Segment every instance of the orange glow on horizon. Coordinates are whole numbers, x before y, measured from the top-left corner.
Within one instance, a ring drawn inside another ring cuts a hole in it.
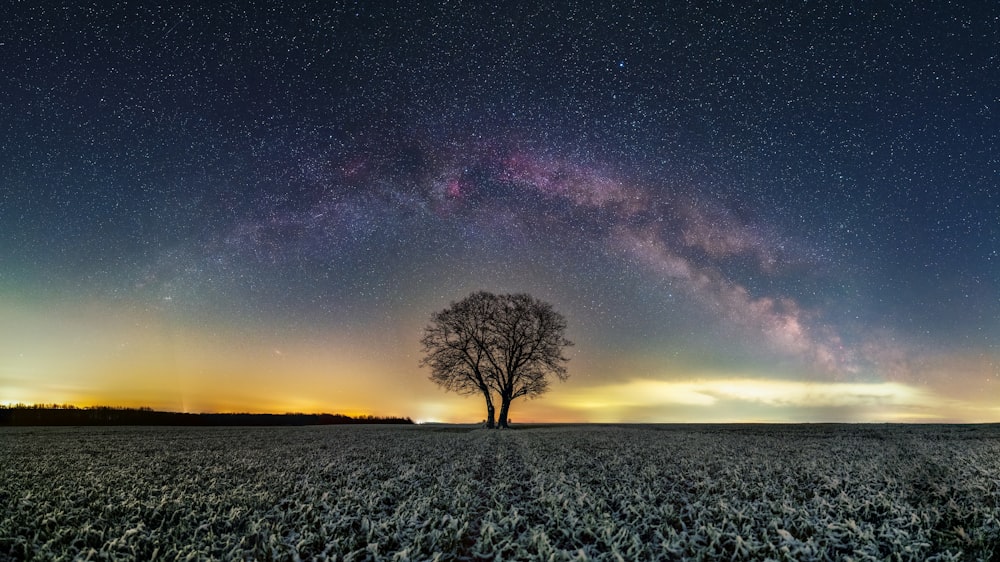
[[[184,323],[161,312],[124,305],[11,303],[0,300],[0,404],[65,404],[79,407],[110,406],[196,413],[320,413],[408,417],[418,422],[477,423],[486,417],[481,397],[450,394],[429,382],[426,370],[418,368],[417,325],[399,325],[397,333],[357,334],[333,332],[307,335]],[[1000,415],[991,362],[979,356],[947,355],[923,368],[920,385],[902,380],[811,382],[748,370],[735,372],[697,370],[654,356],[614,357],[581,350],[572,360],[570,381],[553,384],[549,393],[537,400],[519,399],[510,412],[512,423],[773,422],[847,421],[878,422],[996,422]],[[953,384],[957,378],[979,381],[979,386]]]

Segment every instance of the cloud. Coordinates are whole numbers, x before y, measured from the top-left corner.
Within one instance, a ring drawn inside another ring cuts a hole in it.
[[[588,410],[644,408],[675,405],[712,407],[724,402],[742,402],[777,407],[816,408],[872,406],[883,407],[895,406],[924,407],[939,403],[934,396],[922,389],[909,385],[893,382],[813,382],[767,379],[727,378],[717,380],[665,381],[645,379],[636,379],[623,383],[597,386],[562,392],[558,398],[559,405],[566,408]]]

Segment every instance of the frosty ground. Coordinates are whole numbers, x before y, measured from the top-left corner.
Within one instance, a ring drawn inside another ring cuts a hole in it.
[[[112,559],[562,560],[745,559],[810,560],[975,560],[1000,556],[1000,426],[950,425],[653,425],[645,426],[537,426],[497,432],[458,426],[337,426],[281,428],[4,428],[0,437],[0,560],[73,558]]]

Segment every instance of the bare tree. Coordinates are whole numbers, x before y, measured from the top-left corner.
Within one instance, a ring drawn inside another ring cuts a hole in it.
[[[486,356],[492,361],[488,374],[492,386],[501,397],[498,425],[507,428],[510,405],[513,400],[522,397],[535,398],[548,390],[550,378],[554,376],[563,382],[569,377],[565,364],[569,360],[563,353],[565,348],[574,345],[564,337],[566,322],[563,316],[554,310],[551,305],[524,293],[499,296],[501,312],[491,319],[494,342]]]
[[[431,368],[431,380],[447,390],[466,395],[481,393],[484,397],[487,409],[487,428],[495,427],[495,408],[489,380],[485,372],[490,362],[484,357],[485,342],[490,337],[487,320],[496,314],[497,303],[493,295],[479,291],[441,311],[433,314],[430,324],[425,328],[421,343],[425,355],[421,360],[421,365]]]
[[[431,368],[431,380],[448,390],[464,394],[481,393],[487,403],[487,427],[507,427],[511,401],[524,396],[532,398],[547,392],[551,376],[565,381],[568,376],[565,364],[568,360],[562,351],[573,344],[564,337],[566,320],[548,304],[525,294],[494,294],[482,291],[471,295],[432,316],[431,324],[426,327],[421,341],[425,355],[420,364]],[[495,405],[498,398],[500,403],[499,421],[495,421]]]

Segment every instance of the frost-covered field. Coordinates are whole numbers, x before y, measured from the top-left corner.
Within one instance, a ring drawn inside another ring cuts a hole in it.
[[[491,431],[454,427],[327,426],[284,428],[0,428],[0,559],[249,559],[428,560],[499,559],[560,560],[604,559],[965,560],[1000,558],[1000,426],[563,426]]]

